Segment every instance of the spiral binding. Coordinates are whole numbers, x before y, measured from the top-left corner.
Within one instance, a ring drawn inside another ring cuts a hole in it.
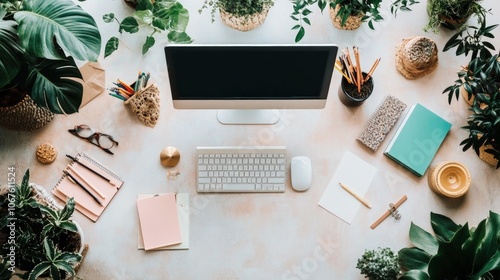
[[[395,207],[393,203],[391,203],[390,202],[388,211],[390,211],[390,214],[397,220],[399,220],[401,218],[401,214],[399,212]]]
[[[113,172],[97,161],[85,153],[82,152],[77,155],[77,157],[79,156],[84,158],[88,161],[102,170],[113,177],[121,181],[124,181],[118,175]]]

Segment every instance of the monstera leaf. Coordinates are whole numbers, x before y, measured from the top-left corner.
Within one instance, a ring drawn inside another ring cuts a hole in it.
[[[58,114],[69,114],[77,112],[82,100],[83,85],[76,80],[83,78],[72,57],[68,57],[63,60],[57,60],[43,59],[31,64],[28,69],[29,73],[26,87],[31,89],[30,96],[39,106],[48,108],[52,112]]]
[[[64,59],[58,50],[58,46],[62,48],[67,55],[70,55],[80,60],[85,60],[96,61],[100,52],[101,42],[100,34],[93,18],[82,9],[70,0],[59,0],[55,1],[39,0],[24,0],[22,10],[15,13],[14,18],[18,23],[18,33],[21,45],[26,51],[29,54],[36,57],[52,59]]]
[[[0,88],[2,88],[8,84],[12,81],[19,71],[21,66],[21,60],[20,56],[21,50],[20,46],[17,43],[17,36],[15,28],[15,23],[11,21],[0,20]]]

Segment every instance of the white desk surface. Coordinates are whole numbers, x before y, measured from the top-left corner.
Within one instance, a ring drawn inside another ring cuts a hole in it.
[[[341,49],[355,45],[360,48],[362,66],[367,70],[378,56],[382,59],[374,75],[375,92],[360,108],[347,108],[338,100],[337,93],[341,75],[336,71],[331,84],[329,100],[323,110],[283,110],[282,120],[271,126],[225,126],[218,123],[213,110],[175,110],[172,106],[162,46],[167,42],[157,37],[157,45],[145,56],[140,55],[142,40],[135,35],[121,34],[122,45],[117,53],[99,60],[106,70],[106,87],[118,78],[132,82],[139,70],[150,71],[161,92],[161,113],[159,123],[153,128],[145,127],[126,109],[122,102],[103,93],[76,114],[65,116],[59,115],[46,127],[34,132],[13,132],[0,129],[0,182],[7,183],[7,167],[16,166],[18,183],[27,167],[31,168],[31,181],[52,190],[68,161],[64,154],[88,153],[123,177],[126,182],[96,224],[77,212],[73,217],[84,227],[86,243],[91,246],[78,275],[86,279],[364,279],[355,267],[358,258],[368,249],[389,247],[396,251],[409,245],[408,233],[411,221],[430,231],[430,211],[447,215],[459,223],[469,222],[474,226],[488,215],[489,210],[500,213],[500,172],[479,159],[472,150],[463,153],[459,144],[468,134],[460,128],[466,123],[467,107],[461,98],[450,106],[441,92],[456,79],[456,72],[466,59],[441,50],[451,33],[443,30],[438,34],[426,33],[421,29],[427,21],[425,2],[416,5],[412,12],[399,14],[396,20],[388,11],[389,0],[382,9],[385,20],[373,31],[365,24],[357,31],[340,31],[333,28],[327,10],[321,15],[316,7],[310,17],[312,23],[301,43],[336,43]],[[452,123],[452,129],[433,161],[433,165],[446,160],[460,161],[467,166],[473,178],[469,193],[461,199],[445,199],[432,192],[427,183],[427,175],[419,179],[383,155],[383,150],[394,133],[394,128],[376,154],[366,149],[354,139],[385,94],[391,94],[410,105],[420,102]],[[195,187],[195,150],[197,146],[244,145],[287,145],[289,159],[298,155],[310,156],[314,167],[312,187],[307,192],[299,193],[292,190],[288,179],[285,194],[197,194]],[[139,193],[176,192],[190,192],[190,250],[147,252],[137,250],[138,219],[135,201]],[[201,1],[182,1],[191,14],[188,32],[197,43],[292,43],[296,32],[289,29],[295,24],[290,17],[292,7],[289,1],[279,0],[271,10],[265,23],[256,30],[245,33],[229,29],[218,20],[212,24],[207,9],[200,15],[197,10],[203,5]],[[346,149],[377,167],[378,171],[366,196],[373,208],[361,207],[352,224],[347,224],[317,204]],[[394,47],[404,38],[416,35],[429,36],[439,47],[439,66],[432,74],[413,81],[405,79],[395,68]],[[116,24],[107,24],[102,21],[102,14],[113,12],[121,19],[131,10],[120,0],[108,1],[89,0],[78,4],[93,15],[102,32],[103,44],[111,35],[118,35]],[[67,130],[78,124],[86,124],[99,131],[113,135],[120,142],[113,157],[96,147],[71,135]],[[175,146],[180,150],[181,159],[177,168],[181,174],[174,180],[167,180],[167,169],[160,165],[159,152],[166,146]],[[404,194],[409,199],[399,208],[403,218],[399,221],[389,218],[373,231],[368,227],[387,209],[388,203],[397,201]],[[42,166],[34,157],[36,146],[44,142],[51,142],[60,154],[54,163]],[[495,0],[484,0],[484,5],[499,15],[500,5]],[[494,46],[500,47],[500,29],[495,29]],[[499,17],[489,15],[488,24],[498,23]]]

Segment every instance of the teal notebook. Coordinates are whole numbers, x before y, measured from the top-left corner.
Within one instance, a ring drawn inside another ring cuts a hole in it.
[[[385,155],[394,160],[418,176],[423,176],[444,139],[451,128],[451,124],[417,102],[409,111],[398,128],[389,144],[384,152]]]

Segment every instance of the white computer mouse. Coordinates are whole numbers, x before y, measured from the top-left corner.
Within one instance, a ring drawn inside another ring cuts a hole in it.
[[[292,159],[291,164],[291,182],[292,188],[298,191],[306,191],[311,186],[312,178],[312,172],[311,161],[309,157],[303,156],[297,156]]]

